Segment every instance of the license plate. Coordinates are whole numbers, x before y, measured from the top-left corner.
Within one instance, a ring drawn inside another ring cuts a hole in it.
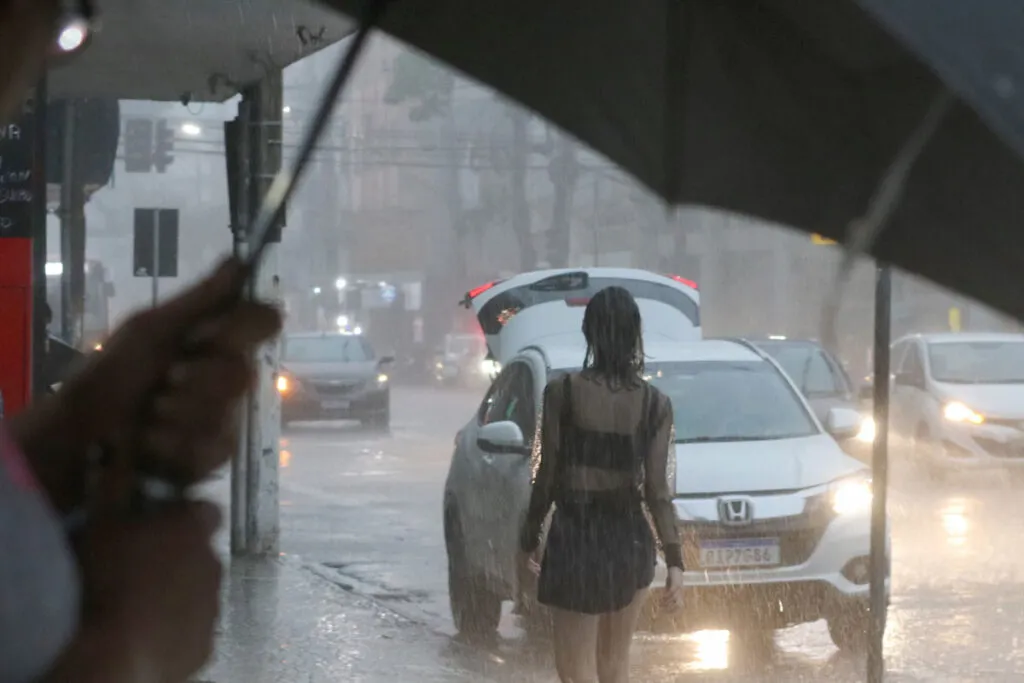
[[[707,568],[752,567],[765,566],[776,566],[780,564],[780,547],[778,538],[765,538],[763,539],[743,539],[711,540],[700,542],[699,549],[701,566]]]
[[[343,400],[326,400],[321,402],[321,407],[325,410],[344,410],[349,408],[350,402]]]

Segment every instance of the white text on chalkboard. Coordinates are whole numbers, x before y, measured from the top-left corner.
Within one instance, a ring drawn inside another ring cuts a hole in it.
[[[16,124],[9,124],[5,126],[0,126],[0,141],[7,140],[20,140],[22,137],[21,127]]]

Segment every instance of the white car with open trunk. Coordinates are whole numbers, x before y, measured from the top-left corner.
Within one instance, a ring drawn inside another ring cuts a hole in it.
[[[462,632],[489,632],[497,628],[503,603],[531,590],[532,576],[519,564],[518,539],[530,496],[533,450],[543,389],[550,380],[581,367],[586,347],[581,331],[582,313],[589,296],[607,285],[621,285],[632,291],[641,310],[649,380],[672,398],[676,414],[674,500],[687,564],[685,620],[672,623],[675,629],[754,627],[763,631],[826,618],[837,646],[860,645],[867,624],[871,481],[869,469],[843,452],[833,436],[847,436],[860,428],[860,416],[854,411],[834,408],[823,425],[779,366],[750,343],[733,340],[701,341],[698,294],[692,283],[636,270],[589,269],[582,271],[530,273],[471,292],[466,301],[476,311],[501,372],[469,423],[458,433],[444,494],[444,525],[449,564],[449,589],[455,626]]]

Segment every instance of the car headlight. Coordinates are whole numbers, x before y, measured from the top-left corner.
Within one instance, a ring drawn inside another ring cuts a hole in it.
[[[839,481],[833,484],[830,491],[832,507],[835,513],[842,516],[864,514],[869,514],[871,510],[873,497],[872,486],[872,480],[866,476],[861,476]]]
[[[498,374],[501,369],[500,363],[491,359],[486,359],[480,362],[480,372],[486,376],[493,376]]]
[[[860,428],[856,436],[856,440],[866,443],[873,443],[875,440],[877,431],[875,422],[873,417],[867,416],[862,420]]]
[[[381,373],[377,375],[377,380],[378,384],[382,385],[388,382],[389,378],[387,374]]]
[[[293,381],[287,375],[279,374],[276,380],[276,387],[278,392],[283,395],[291,392],[294,387]]]
[[[960,423],[965,422],[978,425],[982,424],[985,420],[984,416],[976,412],[963,403],[956,401],[945,404],[943,411],[943,415],[947,420]]]

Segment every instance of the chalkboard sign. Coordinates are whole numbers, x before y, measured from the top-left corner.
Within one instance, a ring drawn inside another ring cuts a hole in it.
[[[26,102],[18,119],[13,122],[0,125],[0,238],[30,238],[32,234],[34,186],[34,139],[33,130],[35,117],[34,100]]]

